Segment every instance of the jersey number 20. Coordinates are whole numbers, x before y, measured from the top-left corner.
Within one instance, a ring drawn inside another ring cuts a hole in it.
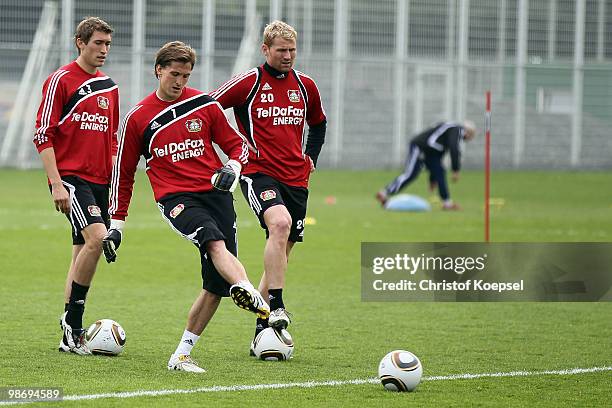
[[[262,93],[263,94],[260,94],[262,103],[273,103],[274,101],[274,95],[271,93]]]

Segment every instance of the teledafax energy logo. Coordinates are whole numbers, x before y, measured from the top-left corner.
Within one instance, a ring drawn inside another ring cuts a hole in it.
[[[362,300],[367,301],[587,301],[612,300],[610,289],[612,282],[612,244],[604,243],[369,243],[362,243],[361,265],[362,281]]]

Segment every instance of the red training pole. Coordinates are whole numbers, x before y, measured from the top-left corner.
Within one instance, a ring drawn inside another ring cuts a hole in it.
[[[491,116],[491,93],[489,89],[486,93],[486,101],[485,124],[485,242],[489,242],[490,236],[490,202],[489,204],[490,196],[490,138]]]

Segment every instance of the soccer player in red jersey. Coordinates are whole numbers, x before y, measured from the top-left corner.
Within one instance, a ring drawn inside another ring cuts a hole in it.
[[[84,342],[84,333],[82,321],[86,296],[92,281],[102,249],[101,241],[107,232],[108,218],[108,187],[117,146],[116,134],[119,121],[119,100],[117,84],[98,69],[105,63],[110,47],[113,30],[109,24],[97,17],[89,17],[80,22],[75,31],[75,42],[79,55],[76,60],[52,73],[43,84],[42,99],[37,115],[34,141],[47,174],[49,186],[56,210],[65,214],[71,223],[73,240],[72,257],[65,284],[65,310],[60,319],[63,334],[58,350],[84,355],[91,354]]]
[[[232,193],[237,185],[242,167],[247,164],[249,153],[246,141],[228,122],[218,102],[202,92],[186,86],[197,57],[195,51],[184,43],[177,41],[165,44],[156,54],[155,74],[159,81],[158,89],[146,97],[126,114],[119,137],[118,159],[112,175],[110,214],[112,219],[109,232],[103,243],[105,256],[110,263],[115,260],[131,198],[135,172],[141,155],[145,157],[147,174],[160,211],[173,230],[197,246],[200,253],[203,288],[191,307],[185,330],[177,348],[168,361],[168,369],[193,372],[205,372],[191,357],[192,349],[217,309],[222,297],[230,295],[238,306],[251,311],[263,318],[269,317],[269,308],[260,294],[249,281],[244,267],[237,258],[236,221]],[[214,141],[230,159],[224,166],[213,148]]]
[[[313,79],[293,68],[297,52],[296,47],[297,34],[294,28],[281,21],[275,21],[264,27],[262,50],[266,63],[234,77],[210,94],[226,109],[232,108],[239,128],[251,144],[256,153],[250,157],[249,167],[241,179],[241,187],[244,195],[266,232],[266,243],[264,251],[264,270],[259,289],[264,296],[268,296],[271,312],[269,320],[257,319],[256,335],[268,325],[278,329],[285,329],[290,322],[290,317],[286,311],[282,296],[289,253],[296,242],[302,242],[308,195],[308,184],[310,173],[314,170],[324,141],[326,130],[326,118],[318,89]],[[308,124],[308,137],[303,151],[305,124]]]

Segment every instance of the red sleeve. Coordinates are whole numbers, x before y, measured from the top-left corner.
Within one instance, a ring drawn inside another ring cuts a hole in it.
[[[143,133],[137,123],[136,119],[132,117],[143,105],[137,105],[125,116],[119,136],[117,156],[117,162],[113,169],[111,187],[111,193],[109,209],[109,213],[112,219],[125,220],[128,214],[128,209],[131,199],[133,190],[134,178],[137,167],[143,147]]]
[[[113,92],[115,97],[114,109],[113,122],[112,124],[113,128],[113,135],[111,149],[112,147],[112,156],[116,156],[118,149],[118,132],[120,116],[119,112],[119,108],[120,102],[118,89]]]
[[[58,122],[60,121],[66,94],[61,78],[69,71],[59,70],[47,78],[43,86],[42,95],[42,100],[37,113],[35,134],[33,142],[39,152],[45,149],[53,146],[53,140],[57,134]]]
[[[326,119],[326,115],[322,103],[320,94],[318,88],[313,80],[309,77],[305,77],[304,83],[307,89],[308,96],[308,100],[307,113],[306,121],[309,126],[313,126],[317,125],[321,123]]]
[[[249,151],[245,140],[239,132],[231,126],[223,112],[221,105],[217,103],[210,105],[209,110],[212,121],[212,139],[222,150],[229,158],[240,162],[243,168],[247,165]]]
[[[258,73],[257,68],[253,68],[253,69],[233,77],[222,85],[216,90],[209,94],[210,96],[217,100],[221,105],[223,110],[239,106],[245,103],[249,94],[256,82]]]

